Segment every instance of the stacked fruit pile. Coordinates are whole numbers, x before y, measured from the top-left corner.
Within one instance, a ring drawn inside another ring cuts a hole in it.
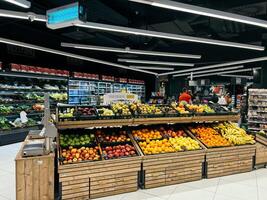
[[[141,104],[137,104],[137,110],[139,114],[150,115],[156,115],[163,114],[162,110],[160,108],[155,105]]]
[[[71,146],[81,146],[88,145],[92,143],[95,143],[95,135],[91,133],[92,134],[61,134],[60,137],[60,145],[64,147]]]
[[[91,107],[79,107],[77,110],[77,115],[84,116],[96,116],[97,114],[96,109]]]
[[[231,143],[235,145],[254,144],[255,142],[254,138],[252,135],[248,135],[244,129],[238,127],[236,124],[228,122],[224,122],[226,123],[221,123],[213,126],[214,129],[221,133],[223,137],[230,141]]]
[[[185,105],[186,104],[180,103],[178,104],[180,105],[176,105],[174,102],[172,105],[180,114],[189,114],[189,111],[186,110]]]
[[[62,149],[61,155],[63,160],[63,164],[80,162],[83,161],[96,161],[101,159],[99,152],[99,147],[97,146],[93,148],[85,147],[78,148],[74,148],[70,146],[68,149]]]
[[[151,142],[148,138],[146,141],[138,143],[142,150],[145,155],[156,154],[164,153],[168,153],[175,152],[175,150],[173,146],[171,144],[168,139],[158,140],[151,140]]]
[[[75,115],[74,114],[75,109],[73,108],[67,108],[64,110],[60,110],[59,113],[59,118],[71,118]]]
[[[105,142],[103,143],[118,142],[129,142],[131,141],[126,132],[127,131],[121,130],[117,131],[119,132],[113,131],[109,134],[108,134],[101,130],[97,130],[96,133],[96,135],[99,141],[102,143]]]
[[[164,114],[174,115],[177,114],[177,111],[173,108],[169,106],[162,106],[161,109]]]
[[[162,136],[159,130],[155,129],[154,130],[152,129],[142,129],[138,130],[134,130],[133,129],[132,134],[136,140],[140,140],[155,139],[161,139],[162,137]]]
[[[166,130],[163,128],[159,129],[162,131],[163,136],[170,138],[168,137],[174,138],[181,137],[185,137],[188,135],[184,132],[185,131],[181,129],[177,130],[171,129]]]
[[[177,151],[192,150],[196,150],[201,149],[201,148],[197,141],[189,137],[185,137],[181,136],[182,137],[170,138],[169,140],[172,145],[175,149]]]
[[[113,103],[112,108],[113,112],[117,115],[131,115],[131,113],[128,105],[122,102],[118,102],[114,104]]]
[[[199,126],[195,128],[190,128],[190,131],[203,143],[208,147],[210,148],[215,147],[223,147],[230,146],[231,144],[228,140],[223,137],[216,131],[213,128],[201,126]]]
[[[106,108],[102,108],[98,109],[98,112],[100,116],[114,116],[114,112],[110,109]]]
[[[127,144],[123,145],[109,146],[103,148],[103,155],[104,159],[110,159],[123,157],[136,156],[137,154],[135,149],[133,145]]]
[[[212,108],[205,104],[203,105],[202,105],[186,104],[187,109],[188,109],[193,112],[200,113],[206,112],[207,113],[215,113],[215,112]]]

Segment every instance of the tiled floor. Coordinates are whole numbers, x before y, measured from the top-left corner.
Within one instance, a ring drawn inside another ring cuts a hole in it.
[[[132,193],[97,199],[100,200],[267,200],[267,169],[260,169],[247,173],[211,179],[206,179],[199,181],[164,187],[146,190],[141,190]],[[0,147],[0,200],[15,200],[15,165],[14,158],[21,144],[16,144]]]

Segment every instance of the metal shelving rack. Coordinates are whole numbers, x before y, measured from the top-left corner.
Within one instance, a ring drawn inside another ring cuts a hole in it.
[[[248,109],[248,129],[253,132],[258,132],[262,130],[265,131],[267,131],[267,89],[249,89]]]

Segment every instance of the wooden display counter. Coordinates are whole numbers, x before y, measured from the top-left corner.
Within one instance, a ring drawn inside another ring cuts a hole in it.
[[[256,155],[255,164],[258,165],[266,165],[267,163],[267,138],[264,137],[257,134],[256,137],[257,144],[256,145]]]
[[[170,153],[154,155],[148,155],[143,157],[143,165],[142,169],[143,175],[143,188],[147,189],[157,187],[175,184],[193,181],[200,180],[202,177],[202,167],[205,160],[205,150],[197,150],[195,151],[180,152],[174,153]]]
[[[17,155],[15,160],[16,168],[16,200],[54,200],[54,161],[55,155],[52,153],[48,155],[31,157],[22,157],[22,151],[24,146],[30,139],[27,137]]]
[[[62,199],[90,199],[118,194],[123,193],[137,191],[138,187],[138,174],[141,169],[141,156],[135,156],[135,157],[112,159],[110,160],[105,160],[72,164],[60,165],[58,166],[59,180],[62,185]]]
[[[239,173],[252,171],[254,162],[253,162],[255,154],[256,149],[256,145],[241,145],[243,146],[226,147],[207,149],[206,156],[206,174],[207,178],[211,178],[224,176]]]
[[[120,126],[144,125],[160,124],[175,123],[183,123],[204,122],[225,121],[237,121],[241,118],[240,117],[239,115],[203,115],[205,116],[201,116],[179,117],[169,117],[147,118],[143,118],[121,119],[99,120],[95,120],[73,121],[67,121],[57,122],[56,125],[58,129],[67,129],[80,128],[99,127]]]

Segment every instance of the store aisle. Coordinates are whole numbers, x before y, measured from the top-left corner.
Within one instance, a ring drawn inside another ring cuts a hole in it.
[[[206,179],[199,181],[164,187],[146,190],[140,190],[136,192],[97,199],[100,200],[179,200],[177,199],[186,200],[257,200],[267,200],[267,169],[260,169],[247,173],[235,175],[212,179]],[[15,200],[15,164],[14,159],[20,147],[21,143],[14,144],[1,147],[0,148],[0,200]]]

